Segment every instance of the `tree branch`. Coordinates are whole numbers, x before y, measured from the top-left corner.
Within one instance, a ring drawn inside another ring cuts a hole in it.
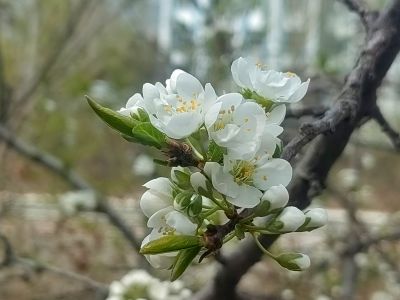
[[[400,0],[395,0],[371,22],[363,47],[355,65],[347,77],[344,85],[334,104],[327,112],[322,119],[302,126],[299,134],[285,147],[283,158],[289,160],[297,154],[301,148],[314,139],[315,141],[301,159],[291,183],[288,188],[291,199],[290,204],[302,209],[306,208],[310,202],[310,193],[315,183],[322,187],[331,167],[342,153],[353,131],[368,113],[368,108],[375,105],[377,90],[400,49]],[[195,299],[218,299],[236,299],[236,287],[241,278],[253,264],[261,260],[262,254],[254,242],[248,241],[225,259],[225,265],[221,266],[214,279],[197,294]],[[278,237],[263,235],[260,240],[265,247],[269,247]],[[329,131],[329,134],[320,135]]]
[[[383,115],[380,109],[376,106],[372,111],[371,114],[372,118],[379,124],[382,130],[390,139],[394,146],[397,151],[400,151],[400,135],[388,122]]]
[[[362,0],[338,0],[342,3],[347,6],[349,10],[354,12],[355,13],[360,17],[361,21],[366,29],[368,30],[369,27],[373,21],[373,20],[376,16],[376,12],[371,12],[367,7],[364,1]]]
[[[320,117],[329,109],[325,106],[321,105],[322,106],[311,106],[295,108],[296,107],[288,107],[286,113],[286,118],[300,118],[305,116]]]
[[[86,276],[70,271],[49,265],[41,263],[29,258],[25,258],[17,256],[14,251],[11,244],[5,235],[0,234],[0,240],[2,243],[5,250],[4,257],[0,263],[0,269],[5,267],[9,267],[17,265],[21,265],[36,273],[40,273],[44,271],[52,273],[56,275],[65,277],[84,284],[97,293],[99,299],[105,299],[109,292],[108,286],[102,283],[96,281]]]
[[[128,226],[113,209],[109,206],[105,197],[99,193],[87,182],[78,174],[72,170],[66,167],[62,161],[48,153],[44,152],[14,136],[8,129],[1,125],[0,126],[0,140],[2,140],[15,151],[28,159],[41,165],[62,179],[75,189],[80,190],[91,190],[95,192],[97,196],[97,204],[96,211],[103,213],[108,217],[110,221],[116,228],[120,230],[124,237],[128,240],[132,247],[139,251],[141,244],[140,242],[129,228]],[[144,262],[144,258],[140,254],[141,261]]]

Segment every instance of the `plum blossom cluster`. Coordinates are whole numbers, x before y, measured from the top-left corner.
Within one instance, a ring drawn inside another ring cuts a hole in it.
[[[109,294],[106,300],[181,300],[188,299],[192,293],[189,289],[185,288],[183,282],[178,280],[174,282],[165,281],[161,281],[157,278],[153,277],[145,271],[138,269],[130,272],[124,276],[118,281],[111,282]]]
[[[151,231],[143,240],[141,251],[155,268],[171,269],[171,280],[178,278],[195,258],[202,259],[219,251],[223,244],[233,238],[242,239],[247,235],[252,236],[263,251],[285,268],[301,271],[310,265],[309,257],[300,253],[286,253],[275,255],[264,249],[257,239],[259,234],[280,234],[313,230],[326,224],[327,218],[324,209],[312,209],[304,212],[292,206],[288,206],[289,196],[286,186],[290,183],[292,176],[292,167],[289,162],[281,158],[282,143],[278,136],[284,131],[281,125],[286,113],[286,104],[299,101],[305,96],[310,80],[303,82],[295,73],[270,70],[250,58],[238,58],[231,66],[232,76],[240,91],[218,95],[210,83],[204,85],[192,75],[182,70],[174,70],[165,83],[143,84],[142,93],[135,93],[122,108],[116,112],[102,106],[88,98],[89,103],[99,117],[129,141],[158,148],[163,156],[154,161],[171,168],[170,176],[153,179],[144,185],[148,189],[141,198],[140,207],[148,220],[147,225]]]

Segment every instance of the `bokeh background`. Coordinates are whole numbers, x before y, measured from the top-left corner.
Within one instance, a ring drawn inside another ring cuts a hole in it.
[[[0,0],[0,126],[28,147],[57,159],[64,171],[79,174],[99,193],[106,196],[108,202],[138,237],[146,235],[145,221],[138,208],[143,183],[155,176],[165,175],[167,170],[152,163],[152,150],[126,142],[101,122],[89,108],[84,98],[85,93],[110,108],[119,109],[133,93],[140,92],[144,82],[166,81],[173,69],[180,68],[193,74],[204,83],[211,82],[219,94],[236,89],[230,75],[230,63],[239,56],[258,57],[270,68],[295,72],[303,79],[311,78],[309,92],[303,102],[292,107],[329,105],[335,98],[348,71],[352,68],[364,38],[363,28],[357,16],[336,0],[270,0],[266,1],[210,0],[62,0]],[[330,219],[329,225],[312,233],[287,235],[274,248],[295,249],[310,255],[313,263],[310,270],[298,274],[282,269],[268,259],[256,265],[240,284],[241,289],[266,295],[272,299],[362,299],[381,300],[400,299],[400,249],[396,233],[400,220],[400,157],[377,124],[372,121],[356,130],[342,158],[335,166],[327,183],[327,192],[313,202],[314,206],[327,207]],[[108,285],[139,265],[140,259],[121,233],[104,214],[93,211],[93,194],[71,193],[71,183],[30,158],[2,142],[0,137],[0,232],[8,238],[18,256],[86,275]],[[98,299],[94,291],[76,280],[19,265],[0,267],[0,299]],[[400,129],[400,59],[396,60],[381,88],[378,102],[384,114],[395,128]],[[206,263],[192,268],[183,278],[184,285],[196,292],[211,276],[217,266],[210,258]],[[350,242],[371,235],[391,236],[390,241],[378,241],[362,249],[349,249]],[[288,141],[303,119],[291,118],[284,122],[288,133],[282,138]],[[371,0],[367,4],[379,10],[387,1]],[[169,273],[156,271],[155,276],[166,279]]]

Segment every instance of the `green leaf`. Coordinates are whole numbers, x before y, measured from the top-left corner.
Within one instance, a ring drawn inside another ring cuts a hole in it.
[[[89,104],[94,111],[106,124],[115,130],[129,137],[133,136],[132,135],[132,128],[134,127],[135,123],[133,119],[129,117],[120,114],[108,108],[102,106],[93,100],[89,96],[85,96]]]
[[[212,140],[209,145],[207,153],[207,157],[208,161],[218,162],[222,161],[224,153],[225,152],[223,148],[219,146]]]
[[[178,254],[175,262],[172,268],[171,275],[171,281],[174,281],[180,277],[200,251],[201,250],[201,246],[197,246],[199,247],[194,247],[182,250],[180,250]]]
[[[183,235],[167,235],[155,240],[151,241],[143,246],[140,251],[141,254],[158,254],[162,253],[178,251],[178,250],[201,246],[201,241],[200,237],[195,236]]]
[[[132,131],[131,135],[140,143],[144,145],[153,146],[157,148],[157,149],[161,149],[162,147],[166,146],[166,138],[165,134],[164,134],[158,130],[149,122],[145,122],[137,125],[132,129]]]

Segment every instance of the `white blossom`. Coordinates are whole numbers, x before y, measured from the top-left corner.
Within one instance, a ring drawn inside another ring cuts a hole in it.
[[[292,175],[292,170],[291,166],[286,160],[280,159],[269,159],[265,155],[248,161],[242,160],[236,160],[232,159],[228,156],[224,156],[224,165],[222,166],[214,162],[207,162],[204,169],[207,174],[211,177],[212,183],[215,189],[226,196],[228,201],[233,204],[240,207],[254,207],[259,203],[263,194],[260,190],[264,191],[273,186],[281,184],[285,186],[290,182]]]
[[[205,116],[205,125],[211,138],[220,146],[227,148],[229,155],[234,158],[241,159],[248,159],[252,157],[259,148],[261,137],[263,133],[266,122],[266,117],[264,109],[256,103],[252,102],[245,102],[241,94],[237,93],[230,93],[219,97],[217,102],[211,107]]]
[[[263,65],[251,59],[244,58],[240,57],[232,63],[231,70],[233,78],[236,84],[244,89],[247,89],[258,94],[268,100],[279,103],[294,103],[300,101],[305,95],[307,91],[310,79],[305,82],[301,82],[301,79],[296,74],[289,72],[284,73],[273,70],[266,70]]]
[[[143,89],[144,107],[149,115],[151,123],[158,129],[163,132],[168,136],[175,139],[181,139],[189,136],[200,128],[204,122],[204,116],[210,106],[215,102],[217,97],[213,88],[210,84],[206,84],[204,89],[199,80],[193,76],[179,69],[173,72],[170,79],[166,80],[166,87],[159,82],[154,85],[148,83],[144,84]]]

